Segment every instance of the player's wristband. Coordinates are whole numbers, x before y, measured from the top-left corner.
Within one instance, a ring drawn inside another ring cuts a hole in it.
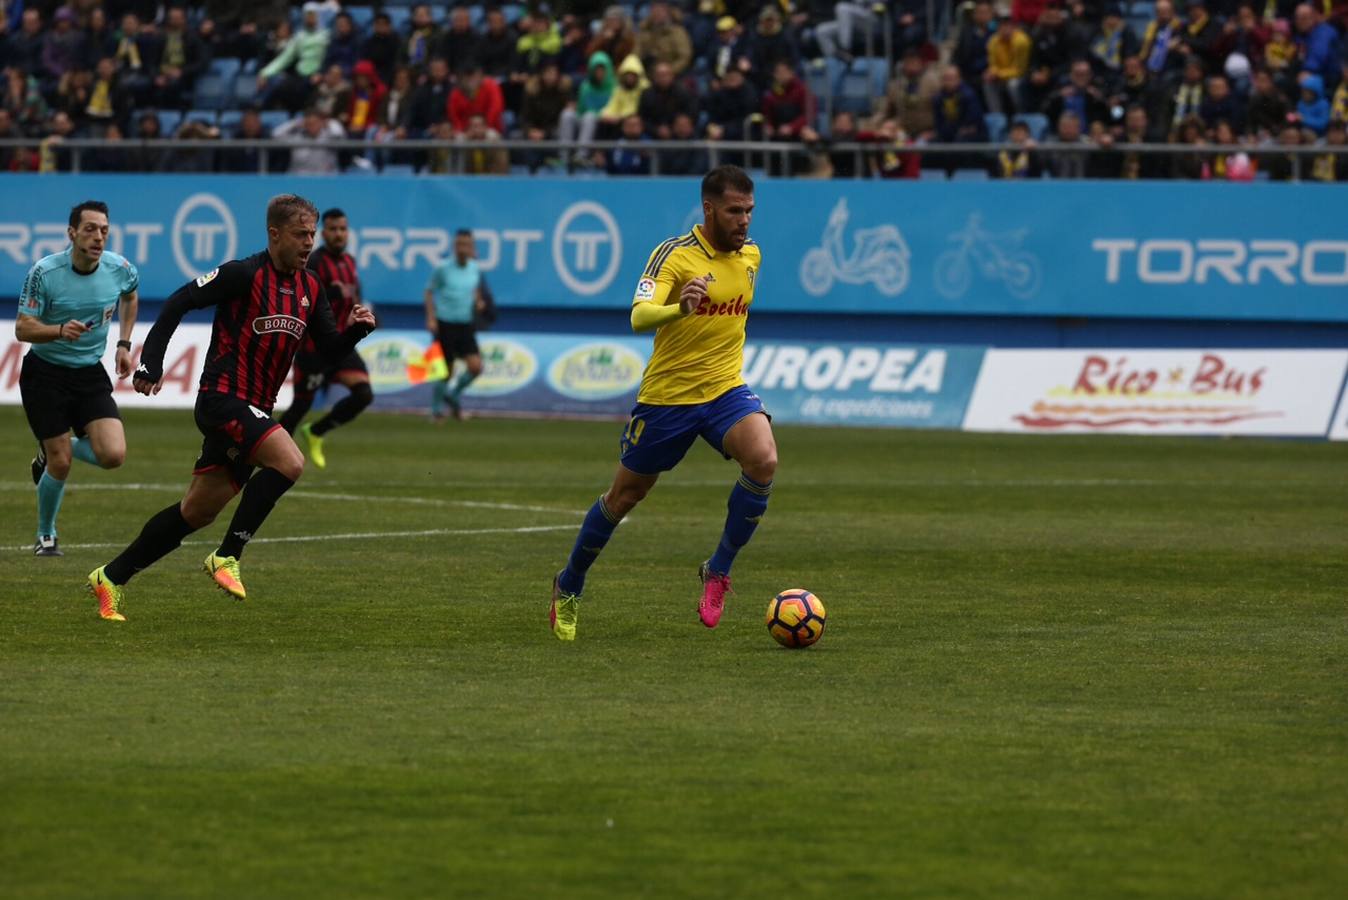
[[[129,351],[132,349],[132,343],[127,340],[118,340],[115,346],[119,349],[125,349]]]

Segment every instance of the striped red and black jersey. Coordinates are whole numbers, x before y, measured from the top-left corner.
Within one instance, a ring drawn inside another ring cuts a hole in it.
[[[315,272],[324,289],[339,332],[344,330],[345,324],[354,305],[362,301],[360,282],[356,262],[352,255],[345,252],[333,253],[324,246],[315,251],[310,257],[309,268]],[[317,352],[311,337],[307,335],[301,353]]]
[[[317,275],[306,269],[283,274],[274,264],[266,251],[247,258],[231,261],[183,286],[169,298],[145,342],[137,375],[156,381],[162,377],[163,358],[171,335],[187,310],[216,307],[212,335],[200,382],[200,390],[233,396],[270,413],[302,342],[310,335],[321,355],[334,362],[346,355],[371,330],[362,324],[339,334]]]

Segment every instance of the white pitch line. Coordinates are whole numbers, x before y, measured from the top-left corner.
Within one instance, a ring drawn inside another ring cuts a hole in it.
[[[395,501],[416,505],[444,506],[564,514],[583,518],[586,513],[577,511],[552,507],[495,502],[459,500],[448,500],[436,498],[407,497],[392,495],[362,495],[325,493],[316,491],[292,490],[287,492],[289,496],[315,499],[363,502]]]
[[[252,539],[249,544],[298,543],[343,540],[366,540],[392,538],[411,538],[441,536],[471,536],[495,534],[526,534],[575,529],[573,524],[562,525],[475,529],[434,529],[380,532],[347,533],[323,535],[307,535]],[[120,548],[126,546],[126,541],[111,543],[62,544],[63,548],[74,550]],[[219,541],[185,541],[182,546],[216,546]],[[32,544],[10,548],[16,551],[31,551]]]
[[[437,498],[407,497],[392,495],[366,495],[330,493],[318,491],[292,489],[287,496],[308,499],[359,502],[377,502],[394,501],[412,505],[521,511],[566,515],[583,518],[586,513],[571,509],[487,501],[451,500]],[[71,491],[133,491],[154,490],[178,492],[185,489],[185,484],[151,483],[128,483],[82,484],[77,482],[71,485]],[[21,482],[0,482],[0,491],[32,490],[32,485]]]

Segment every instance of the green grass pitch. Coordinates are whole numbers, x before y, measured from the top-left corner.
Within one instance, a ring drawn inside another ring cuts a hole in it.
[[[701,445],[623,525],[592,573],[575,645],[561,645],[547,631],[547,591],[582,515],[614,470],[619,424],[477,420],[436,429],[419,418],[370,415],[329,437],[329,469],[311,470],[278,508],[244,558],[247,604],[219,594],[198,569],[224,520],[131,583],[124,625],[99,621],[82,579],[129,540],[149,515],[180,496],[199,442],[188,411],[128,412],[129,463],[114,473],[76,464],[60,521],[64,560],[32,559],[31,441],[19,410],[0,409],[0,612],[0,897],[241,897],[1340,897],[1348,871],[1348,446],[1298,442],[996,436],[780,427],[781,465],[769,515],[738,563],[726,619],[711,633],[696,621],[696,568],[716,544],[734,468]],[[808,651],[778,649],[762,624],[768,598],[788,587],[810,588],[828,604],[828,633]]]

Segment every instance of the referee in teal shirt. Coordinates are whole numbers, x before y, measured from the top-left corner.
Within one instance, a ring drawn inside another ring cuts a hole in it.
[[[39,260],[27,274],[21,291],[15,331],[18,340],[33,345],[24,358],[20,378],[21,397],[29,424],[40,446],[31,466],[38,497],[38,528],[34,551],[36,556],[61,556],[55,526],[72,458],[109,469],[121,466],[126,454],[125,434],[109,377],[102,364],[111,322],[116,314],[120,332],[116,355],[117,375],[123,380],[132,374],[131,338],[138,307],[138,273],[133,263],[105,248],[109,230],[108,207],[100,201],[86,201],[71,209],[67,234],[71,244],[67,249]]]
[[[469,229],[459,229],[455,235],[453,259],[441,262],[433,271],[425,291],[426,327],[440,344],[449,371],[444,379],[433,384],[431,413],[433,421],[444,422],[446,403],[458,420],[463,418],[460,397],[469,384],[482,373],[482,364],[474,323],[475,314],[485,307],[482,288],[482,277],[475,255],[474,239]],[[450,388],[449,382],[455,359],[463,359],[467,368]]]

